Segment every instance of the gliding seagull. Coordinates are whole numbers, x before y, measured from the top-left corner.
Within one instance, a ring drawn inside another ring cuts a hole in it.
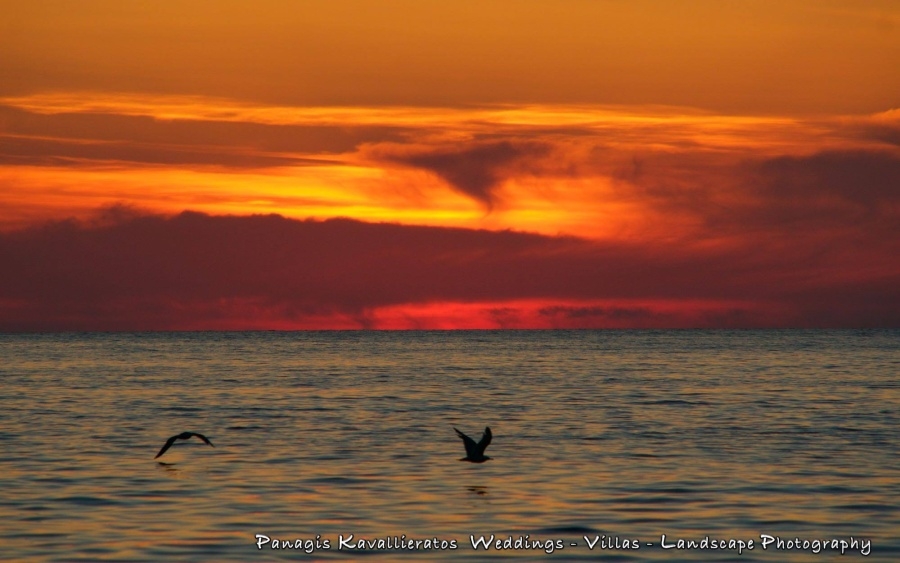
[[[492,440],[492,435],[490,427],[486,427],[480,441],[476,444],[474,440],[454,427],[456,434],[463,440],[467,456],[459,461],[467,461],[475,463],[482,463],[492,458],[484,455],[484,452]]]
[[[210,440],[201,434],[192,432],[183,432],[183,433],[170,437],[161,449],[154,459],[158,458],[161,456],[172,446],[175,441],[180,439],[185,440],[189,439],[194,436],[198,437],[207,444],[214,447]]]

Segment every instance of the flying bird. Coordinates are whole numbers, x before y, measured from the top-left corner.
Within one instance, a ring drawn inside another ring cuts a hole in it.
[[[454,427],[456,434],[463,440],[467,456],[459,461],[467,461],[475,463],[482,463],[492,458],[484,455],[484,452],[492,440],[491,428],[486,427],[480,441],[477,444],[473,439]]]
[[[174,443],[177,439],[186,440],[194,436],[198,437],[207,444],[213,447],[215,447],[208,438],[201,434],[193,432],[183,432],[183,433],[170,437],[166,442],[154,459],[158,458],[164,454]]]

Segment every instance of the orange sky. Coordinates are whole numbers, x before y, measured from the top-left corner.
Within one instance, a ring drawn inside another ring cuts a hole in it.
[[[385,105],[448,106],[490,103],[544,103],[659,104],[696,107],[727,113],[873,113],[896,105],[900,76],[894,71],[900,62],[900,10],[892,0],[856,2],[822,0],[721,2],[715,1],[520,0],[439,2],[430,0],[330,1],[265,0],[251,4],[236,0],[129,2],[106,0],[28,2],[4,0],[0,36],[0,72],[3,95],[65,90],[218,96],[278,105]]]
[[[404,328],[758,326],[896,326],[899,322],[900,236],[900,50],[900,10],[894,2],[454,2],[402,1],[122,3],[0,2],[0,228],[0,262],[10,274],[0,285],[0,330],[227,328]],[[165,242],[176,230],[183,237],[253,228],[241,244],[271,245],[280,228],[289,233],[281,253],[197,243],[198,264],[232,264],[215,275],[230,282],[209,292],[180,290],[177,273],[190,270],[188,287],[214,275]],[[363,267],[358,240],[321,240],[334,217],[371,224],[369,255],[379,266]],[[115,272],[123,259],[135,268],[171,269],[172,279],[157,286]],[[303,272],[282,265],[296,258],[326,274],[319,292]],[[102,252],[110,237],[132,239],[131,258]],[[431,289],[400,289],[425,264],[440,277],[420,276]],[[241,220],[262,213],[298,220],[295,227]],[[509,231],[526,236],[511,257],[501,239]],[[439,261],[416,241],[433,238],[449,259]],[[67,244],[92,258],[65,266]],[[251,280],[237,270],[262,255]],[[613,270],[640,277],[608,282]],[[110,276],[136,288],[122,295]],[[310,250],[311,239],[334,254]]]

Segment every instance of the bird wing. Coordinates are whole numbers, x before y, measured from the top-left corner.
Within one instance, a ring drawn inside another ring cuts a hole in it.
[[[172,445],[179,436],[171,436],[166,442],[154,458],[155,459],[163,455]]]
[[[454,429],[458,436],[463,440],[466,452],[468,457],[477,456],[478,445],[469,437],[454,427]]]
[[[201,434],[192,432],[191,435],[200,438],[202,441],[211,446],[214,447],[214,446],[208,438]]]
[[[484,431],[483,435],[481,439],[477,445],[477,450],[482,455],[491,442],[492,438],[492,433],[490,428],[486,427]]]

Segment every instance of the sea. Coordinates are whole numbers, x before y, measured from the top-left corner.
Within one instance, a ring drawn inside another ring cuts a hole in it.
[[[516,331],[360,331],[0,334],[0,560],[32,562],[425,561],[900,561],[900,330]],[[464,446],[454,427],[478,441],[487,426],[493,435],[484,464],[466,462]],[[213,446],[195,438],[176,442],[162,457],[154,458],[169,437],[187,431],[204,434]]]

